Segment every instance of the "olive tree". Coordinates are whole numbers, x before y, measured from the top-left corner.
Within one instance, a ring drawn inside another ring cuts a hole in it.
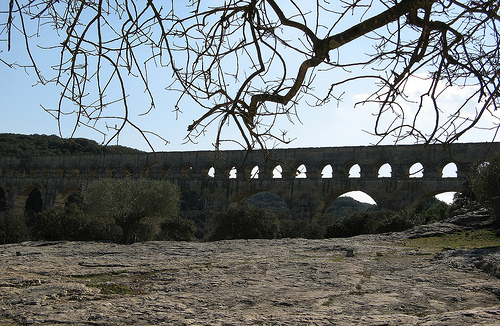
[[[83,191],[83,196],[86,209],[92,216],[102,221],[107,221],[115,223],[123,230],[120,243],[129,243],[134,242],[134,234],[140,222],[147,222],[158,228],[163,221],[169,218],[177,216],[179,210],[180,200],[180,192],[178,188],[170,182],[166,181],[127,178],[117,179],[106,178],[97,180],[87,185]]]
[[[153,68],[167,67],[171,73],[160,80],[166,88],[179,93],[174,109],[178,114],[195,105],[204,110],[187,128],[189,139],[196,138],[212,125],[217,131],[216,147],[225,139],[222,130],[229,124],[239,130],[241,144],[246,147],[264,147],[269,140],[287,142],[291,139],[275,124],[282,117],[297,122],[300,107],[307,104],[314,106],[341,100],[343,95],[364,80],[372,83],[373,89],[358,104],[372,103],[378,105],[373,133],[382,137],[394,136],[396,141],[407,139],[423,143],[454,142],[489,114],[493,121],[489,128],[499,129],[498,116],[500,77],[499,70],[499,0],[350,0],[346,1],[248,0],[209,1],[205,0],[138,1],[134,0],[10,0],[9,5],[0,15],[0,41],[7,54],[15,37],[22,38],[29,60],[25,64],[8,62],[0,57],[2,62],[11,66],[18,65],[35,73],[40,83],[55,83],[61,87],[59,104],[47,110],[60,120],[68,114],[75,115],[75,127],[84,125],[95,129],[98,121],[113,121],[105,124],[117,136],[127,124],[137,128],[146,138],[147,132],[134,123],[129,110],[138,86],[129,84],[130,79],[139,80],[149,99],[145,114],[156,106],[150,75]],[[56,74],[48,77],[38,54],[40,48],[57,52],[48,71]],[[468,94],[459,106],[448,108],[446,89]],[[408,92],[415,80],[424,80],[415,97],[409,97]],[[122,109],[109,114],[109,108],[117,105]],[[421,121],[430,117],[431,123]]]

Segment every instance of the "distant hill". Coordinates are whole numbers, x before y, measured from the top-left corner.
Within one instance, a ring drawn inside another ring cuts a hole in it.
[[[83,154],[101,154],[122,153],[126,154],[131,153],[140,153],[143,151],[123,146],[103,146],[92,140],[81,138],[64,139],[55,135],[40,135],[36,134],[30,135],[3,133],[0,136],[0,156],[20,156],[43,155],[60,155]]]
[[[347,197],[338,197],[331,205],[327,210],[326,213],[329,217],[334,219],[342,217],[348,215],[357,211],[364,211],[377,206],[368,203],[360,202],[351,197],[345,196]]]

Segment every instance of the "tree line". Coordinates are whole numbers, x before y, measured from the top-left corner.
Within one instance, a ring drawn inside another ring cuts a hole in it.
[[[67,139],[54,135],[41,135],[37,134],[27,135],[7,133],[0,133],[0,156],[14,156],[18,157],[36,155],[60,155],[83,154],[93,154],[132,153],[139,153],[143,151],[123,146],[113,145],[103,146],[94,141],[84,138],[77,138]]]

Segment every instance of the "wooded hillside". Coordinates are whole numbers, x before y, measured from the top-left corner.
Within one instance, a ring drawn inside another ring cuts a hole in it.
[[[42,155],[62,155],[79,154],[136,153],[143,152],[139,150],[122,146],[106,146],[100,145],[95,141],[83,138],[79,138],[65,139],[55,135],[40,135],[36,134],[30,135],[4,133],[0,135],[0,156],[19,156]]]

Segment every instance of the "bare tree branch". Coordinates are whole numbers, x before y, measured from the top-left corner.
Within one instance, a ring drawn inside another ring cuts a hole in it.
[[[86,0],[10,0],[7,9],[0,13],[0,38],[9,52],[14,37],[23,37],[29,61],[25,66],[34,70],[40,83],[54,82],[61,87],[61,98],[53,114],[60,121],[69,114],[75,115],[75,129],[82,124],[94,128],[102,121],[121,121],[113,130],[112,140],[127,126],[135,127],[145,138],[152,133],[135,124],[130,114],[129,98],[138,85],[130,80],[138,80],[151,104],[144,114],[156,107],[148,73],[149,69],[169,67],[173,80],[165,78],[165,87],[179,93],[174,110],[178,113],[188,110],[184,103],[194,103],[204,110],[188,127],[187,140],[193,141],[214,125],[217,131],[215,146],[227,140],[222,133],[228,123],[238,129],[244,148],[266,147],[269,142],[288,142],[278,125],[281,117],[297,122],[298,106],[308,103],[301,98],[311,96],[317,106],[332,100],[340,101],[346,85],[364,80],[371,81],[376,88],[361,104],[378,104],[373,133],[384,139],[391,136],[400,141],[410,138],[425,143],[456,141],[465,133],[476,127],[486,114],[495,115],[499,105],[499,4],[497,0],[369,0],[299,2],[292,0],[228,0],[215,7],[204,1],[184,1]],[[451,112],[445,109],[444,93],[458,87],[473,90],[460,106]],[[41,68],[38,57],[39,48],[59,50],[59,60],[50,67],[56,70],[56,77],[48,77],[50,72]],[[428,81],[416,100],[406,95],[416,77]],[[327,76],[332,84],[321,94],[314,90],[316,75]],[[343,56],[341,50],[351,44],[363,44],[354,58]],[[423,127],[420,120],[433,115],[434,123]],[[120,103],[122,113],[107,115],[109,108],[116,108]],[[2,58],[0,53],[0,61],[11,66],[15,64]]]

